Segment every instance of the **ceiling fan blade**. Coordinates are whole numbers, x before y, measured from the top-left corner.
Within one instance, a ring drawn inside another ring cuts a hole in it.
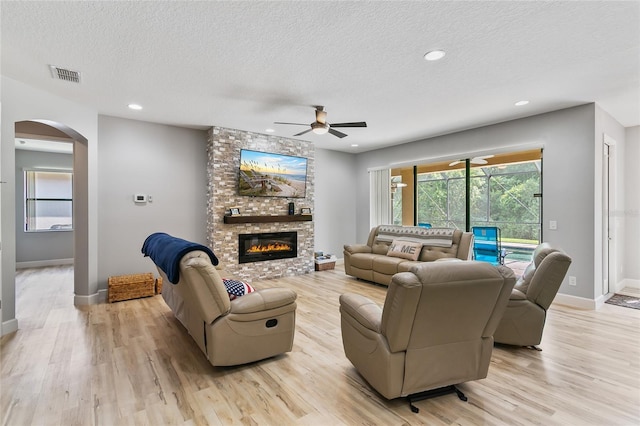
[[[312,129],[307,129],[309,130],[306,130],[302,132],[298,133],[292,136],[300,136],[307,133],[312,131]]]
[[[367,126],[366,122],[351,122],[347,123],[334,123],[330,124],[332,128],[333,127],[367,127]]]
[[[298,125],[309,126],[309,124],[296,123],[282,122],[274,122],[274,124],[278,124],[293,125]]]
[[[319,107],[317,108],[315,113],[316,115],[316,120],[318,123],[325,124],[326,122],[326,115],[327,115],[326,111],[323,111],[321,107]]]
[[[338,138],[343,138],[349,135],[346,134],[333,129],[330,127],[328,130],[328,132],[335,136],[340,137]]]
[[[457,160],[452,162],[449,164],[449,167],[452,167],[462,162],[461,160]]]
[[[476,165],[484,165],[488,163],[485,159],[481,158],[474,158],[470,160],[470,163]]]

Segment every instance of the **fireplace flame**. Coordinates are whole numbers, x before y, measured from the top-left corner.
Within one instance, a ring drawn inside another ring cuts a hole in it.
[[[287,251],[291,251],[291,245],[284,243],[271,243],[264,245],[260,244],[251,246],[247,251],[247,253],[264,253],[268,252]]]

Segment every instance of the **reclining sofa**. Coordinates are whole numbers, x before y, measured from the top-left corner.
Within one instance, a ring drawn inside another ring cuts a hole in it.
[[[292,350],[295,328],[296,292],[285,288],[267,288],[250,292],[232,300],[218,270],[213,266],[219,262],[209,248],[161,233],[156,233],[148,237],[143,246],[142,252],[153,260],[165,283],[162,290],[162,297],[213,366],[239,365],[268,358]]]
[[[414,226],[380,225],[371,229],[367,244],[344,245],[344,265],[346,274],[354,277],[388,286],[393,275],[397,273],[410,271],[412,266],[425,262],[444,260],[471,260],[473,241],[472,233],[450,228],[426,228]]]

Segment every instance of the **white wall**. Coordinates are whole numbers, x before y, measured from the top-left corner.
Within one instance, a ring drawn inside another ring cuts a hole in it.
[[[589,104],[577,107],[401,145],[360,154],[356,161],[357,185],[357,197],[356,214],[358,243],[366,241],[369,230],[368,168],[395,166],[394,163],[410,164],[425,163],[432,159],[458,159],[464,154],[517,150],[523,148],[544,147],[543,170],[543,239],[564,249],[574,259],[567,275],[576,276],[577,286],[568,286],[568,278],[563,283],[560,292],[569,295],[592,300],[596,298],[594,270],[594,142],[595,104]],[[551,219],[557,221],[558,230],[549,230],[548,224]]]
[[[100,115],[98,122],[98,135],[100,140],[99,159],[99,227],[98,231],[99,251],[98,276],[100,289],[106,289],[108,276],[134,273],[151,272],[158,274],[153,262],[141,255],[141,247],[146,237],[155,232],[165,232],[174,236],[206,244],[206,190],[207,186],[206,165],[207,131],[195,130],[105,116]],[[145,204],[134,204],[133,195],[138,193],[151,195],[153,201]]]
[[[356,243],[356,170],[355,165],[356,156],[352,154],[316,148],[315,155],[315,192],[314,215],[315,251],[321,251],[335,255],[339,258],[343,258],[343,245]]]
[[[15,156],[16,172],[15,184],[16,238],[16,261],[19,266],[24,265],[33,266],[37,264],[55,264],[55,260],[67,261],[73,258],[73,231],[29,232],[25,231],[22,220],[24,216],[24,169],[36,167],[45,168],[66,168],[71,170],[73,166],[71,154],[54,153],[23,150],[16,150]]]
[[[640,125],[626,129],[625,142],[624,170],[625,198],[625,203],[624,218],[625,222],[623,260],[624,265],[622,276],[628,283],[640,289],[640,190],[637,186],[640,182]]]

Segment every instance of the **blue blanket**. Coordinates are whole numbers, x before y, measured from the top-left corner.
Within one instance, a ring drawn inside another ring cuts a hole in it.
[[[165,233],[154,233],[147,237],[141,250],[145,257],[150,257],[155,264],[164,272],[171,283],[177,284],[179,280],[179,264],[182,257],[189,252],[197,250],[203,251],[207,253],[213,265],[218,265],[219,261],[212,251],[207,247],[200,244],[173,237]]]

